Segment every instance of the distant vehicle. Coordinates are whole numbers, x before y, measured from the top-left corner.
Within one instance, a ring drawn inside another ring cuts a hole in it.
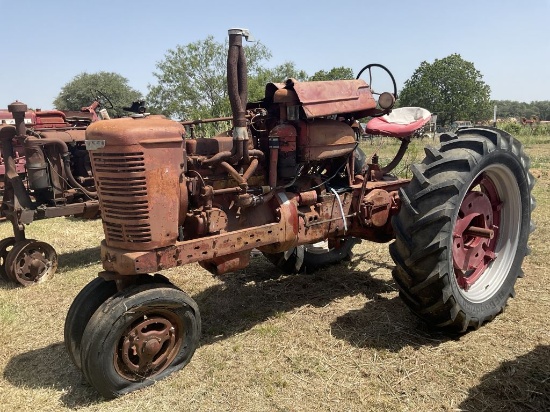
[[[454,121],[456,122],[452,122],[450,128],[452,132],[456,132],[458,129],[468,127],[472,127],[473,125],[474,124],[470,121]]]

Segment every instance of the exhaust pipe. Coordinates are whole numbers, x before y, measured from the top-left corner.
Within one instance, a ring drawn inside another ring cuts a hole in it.
[[[250,35],[247,29],[234,28],[229,30],[229,48],[227,62],[227,75],[228,91],[233,117],[232,116],[233,130],[233,146],[231,163],[239,162],[244,156],[248,157],[248,138],[246,115],[246,107],[248,90],[247,79],[247,69],[246,60],[242,43],[242,38],[249,39]]]

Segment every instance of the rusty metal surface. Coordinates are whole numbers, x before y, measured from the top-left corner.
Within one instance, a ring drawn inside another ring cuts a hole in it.
[[[24,154],[24,149],[22,145],[18,144],[12,144],[12,156],[10,156],[13,160],[15,173],[20,174],[25,173],[25,166],[26,160]],[[4,125],[0,125],[0,140],[5,139],[12,141],[15,136],[16,132],[15,127],[12,125],[2,124]],[[0,188],[4,188],[4,181],[3,176],[6,172],[6,164],[3,157],[0,155]]]
[[[122,275],[131,275],[143,273],[149,273],[194,262],[214,259],[218,257],[231,254],[240,251],[248,250],[284,240],[286,231],[284,223],[275,223],[267,225],[201,238],[176,243],[171,246],[150,251],[132,252],[125,249],[119,249],[107,246],[106,242],[101,243],[101,257],[105,271],[117,272]]]
[[[91,218],[97,217],[99,212],[99,203],[96,201],[88,201],[88,202],[69,204],[62,206],[54,207],[56,206],[35,210],[35,219],[51,218],[64,216],[75,215],[76,217]]]
[[[220,152],[229,151],[232,149],[233,143],[233,138],[228,136],[218,136],[210,138],[186,139],[186,150],[189,155],[196,155],[211,156]]]
[[[374,99],[369,86],[363,79],[356,80],[321,81],[307,82],[301,82],[290,80],[284,85],[285,89],[294,90],[307,118],[312,118],[331,115],[341,113],[355,113],[356,118],[366,117],[369,111],[376,108],[376,102]],[[271,83],[266,89],[266,93],[273,93],[283,85],[279,83]]]
[[[408,180],[373,181],[361,182],[351,186],[352,191],[337,196],[329,192],[321,197],[314,191],[304,192],[302,197],[297,193],[279,191],[270,207],[258,208],[249,203],[239,217],[229,212],[233,196],[242,197],[254,175],[259,160],[253,162],[254,166],[243,167],[239,173],[226,161],[204,168],[191,162],[193,169],[189,175],[201,178],[188,178],[188,184],[182,186],[179,177],[182,173],[181,157],[184,153],[180,126],[172,122],[153,118],[150,123],[152,129],[160,125],[161,130],[158,141],[143,125],[148,123],[146,119],[125,121],[118,124],[95,125],[87,130],[87,139],[96,140],[103,137],[107,142],[105,147],[92,151],[94,174],[98,182],[106,239],[102,246],[102,259],[105,270],[125,275],[143,274],[193,262],[200,262],[213,273],[222,273],[244,267],[247,263],[247,252],[254,248],[270,253],[283,251],[298,244],[312,243],[327,238],[335,238],[352,234],[364,237],[377,236],[377,227],[387,236],[391,208],[395,205],[395,198],[389,193],[408,183]],[[307,154],[304,161],[337,158],[339,166],[343,157],[350,152],[348,145],[356,145],[350,127],[342,122],[319,119],[303,128],[304,136],[295,143]],[[189,212],[182,218],[180,199],[188,196],[190,201],[183,207]],[[355,200],[363,189],[367,197],[362,203]],[[185,241],[179,239],[178,228],[180,224]],[[188,149],[197,151],[193,140]],[[316,155],[312,152],[316,144],[320,148]],[[214,189],[210,184],[225,187],[225,189]],[[221,174],[218,178],[212,174],[216,171]],[[357,224],[358,219],[362,219],[364,224]]]
[[[94,197],[93,181],[84,146],[85,133],[80,121],[76,124],[68,122],[64,112],[56,110],[40,111],[42,110],[29,111],[24,103],[16,101],[8,106],[16,131],[10,142],[3,143],[3,157],[0,163],[0,175],[4,174],[2,189],[5,189],[3,214],[13,220],[13,224],[17,229],[16,237],[24,238],[24,223],[29,223],[36,219],[77,214],[87,215],[96,214],[93,210],[92,203],[99,203]]]
[[[387,191],[380,189],[374,189],[365,196],[362,201],[360,210],[362,219],[364,225],[368,226],[383,227],[389,221],[390,211],[392,204],[392,199],[390,195]]]
[[[0,217],[8,219],[12,225],[15,239],[12,251],[7,254],[4,264],[7,271],[11,273],[10,279],[24,286],[44,281],[55,272],[57,264],[55,250],[47,243],[26,239],[25,226],[36,220],[70,215],[86,218],[94,218],[98,216],[99,204],[94,188],[94,184],[84,142],[85,138],[85,126],[97,119],[95,112],[98,101],[76,113],[68,120],[65,113],[57,110],[28,110],[27,105],[17,100],[8,106],[8,112],[12,118],[10,122],[13,126],[7,126],[6,111],[1,112],[0,138],[2,153],[0,164],[0,171],[2,198]]]
[[[317,242],[331,237],[342,236],[346,234],[345,228],[351,225],[351,222],[355,215],[352,211],[352,207],[353,193],[345,193],[338,197],[333,194],[326,195],[319,199],[316,207],[300,207],[300,225],[297,244],[308,244]]]
[[[68,128],[70,129],[56,130],[48,129],[48,130],[37,132],[42,138],[51,139],[58,139],[66,143],[79,142],[83,142],[85,139],[85,128]]]
[[[109,144],[104,148],[91,151],[92,166],[100,199],[101,212],[107,243],[114,247],[124,247],[130,250],[149,250],[174,244],[178,236],[178,230],[180,202],[180,176],[182,172],[184,127],[178,123],[159,116],[152,116],[148,118],[126,118],[97,122],[90,126],[86,132],[86,140],[104,140]]]
[[[345,123],[327,119],[316,119],[311,122],[300,122],[300,133],[298,136],[298,144],[301,149],[300,160],[305,161],[321,160],[331,158],[343,156],[350,153],[356,146],[355,135],[353,129]]]
[[[107,241],[103,241],[101,245],[101,257],[104,269],[110,272],[116,272],[122,275],[129,275],[149,273],[189,263],[210,260],[264,246],[271,246],[284,251],[296,243],[298,239],[298,216],[295,202],[283,194],[279,194],[277,212],[278,217],[276,223],[271,223],[200,238],[174,242],[171,246],[148,251],[143,248],[139,251],[132,251],[128,248],[123,249],[108,245]]]
[[[167,119],[163,116],[149,116],[145,118],[123,118],[97,122],[90,125],[86,130],[86,140],[104,140],[108,141],[110,145],[128,146],[138,143],[143,144],[148,142],[153,143],[173,142],[177,140],[181,140],[185,133],[185,130],[182,125],[174,121]]]

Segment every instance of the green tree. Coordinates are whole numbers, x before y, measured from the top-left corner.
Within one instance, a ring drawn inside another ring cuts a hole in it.
[[[400,107],[411,106],[423,107],[438,115],[438,122],[444,125],[457,120],[466,120],[477,121],[491,118],[490,88],[482,79],[482,74],[475,68],[473,63],[463,60],[459,54],[452,54],[442,59],[437,59],[431,64],[425,61],[420,64],[410,79],[406,81],[399,97],[399,103]]]
[[[149,86],[147,100],[152,110],[170,117],[188,120],[227,116],[232,115],[227,92],[226,68],[227,64],[227,42],[223,44],[215,41],[211,35],[207,39],[184,45],[179,45],[167,51],[163,60],[156,64],[157,71],[153,73],[157,80],[157,84]],[[249,100],[263,98],[265,83],[261,88],[258,79],[270,76],[271,72],[265,70],[261,64],[272,56],[268,49],[262,43],[257,42],[244,45],[249,79]]]
[[[355,77],[352,69],[346,67],[340,66],[342,67],[336,67],[327,72],[323,70],[318,71],[308,78],[309,81],[315,81],[338,80],[342,80],[355,79]]]
[[[512,104],[517,103],[510,100],[495,100],[490,103],[494,106],[495,104],[497,107],[497,117],[500,118],[507,118],[514,117],[517,115],[513,112],[512,108]]]
[[[540,119],[546,121],[550,120],[550,101],[535,101],[531,103],[531,104],[537,107],[539,111],[540,115]]]
[[[102,103],[109,113],[111,117],[120,117],[128,114],[122,110],[122,107],[128,107],[132,102],[142,98],[141,92],[135,90],[128,85],[128,79],[116,73],[102,71],[95,73],[88,73],[84,72],[77,75],[69,82],[63,86],[62,90],[53,102],[55,108],[62,110],[79,110],[83,107],[88,106],[92,103],[94,99],[100,97]],[[112,109],[104,97],[108,98],[113,105]]]

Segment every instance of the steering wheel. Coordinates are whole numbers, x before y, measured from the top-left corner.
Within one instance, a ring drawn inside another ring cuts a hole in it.
[[[372,68],[375,67],[381,68],[383,70],[388,74],[391,79],[393,86],[393,97],[394,101],[398,99],[397,91],[397,87],[395,79],[393,75],[388,68],[380,64],[375,63],[371,63],[362,68],[355,79],[359,79],[363,73],[363,72],[368,71],[369,76],[369,80],[368,84],[371,89],[371,93],[380,96],[379,99],[385,94],[383,93],[390,93],[386,92],[381,93],[375,92],[372,88]]]
[[[104,107],[106,106],[105,102],[109,102],[110,107],[106,107],[109,109],[114,109],[114,105],[113,104],[110,100],[104,93],[97,89],[92,90],[95,94],[94,95],[94,99],[98,101],[101,104],[99,105]]]

